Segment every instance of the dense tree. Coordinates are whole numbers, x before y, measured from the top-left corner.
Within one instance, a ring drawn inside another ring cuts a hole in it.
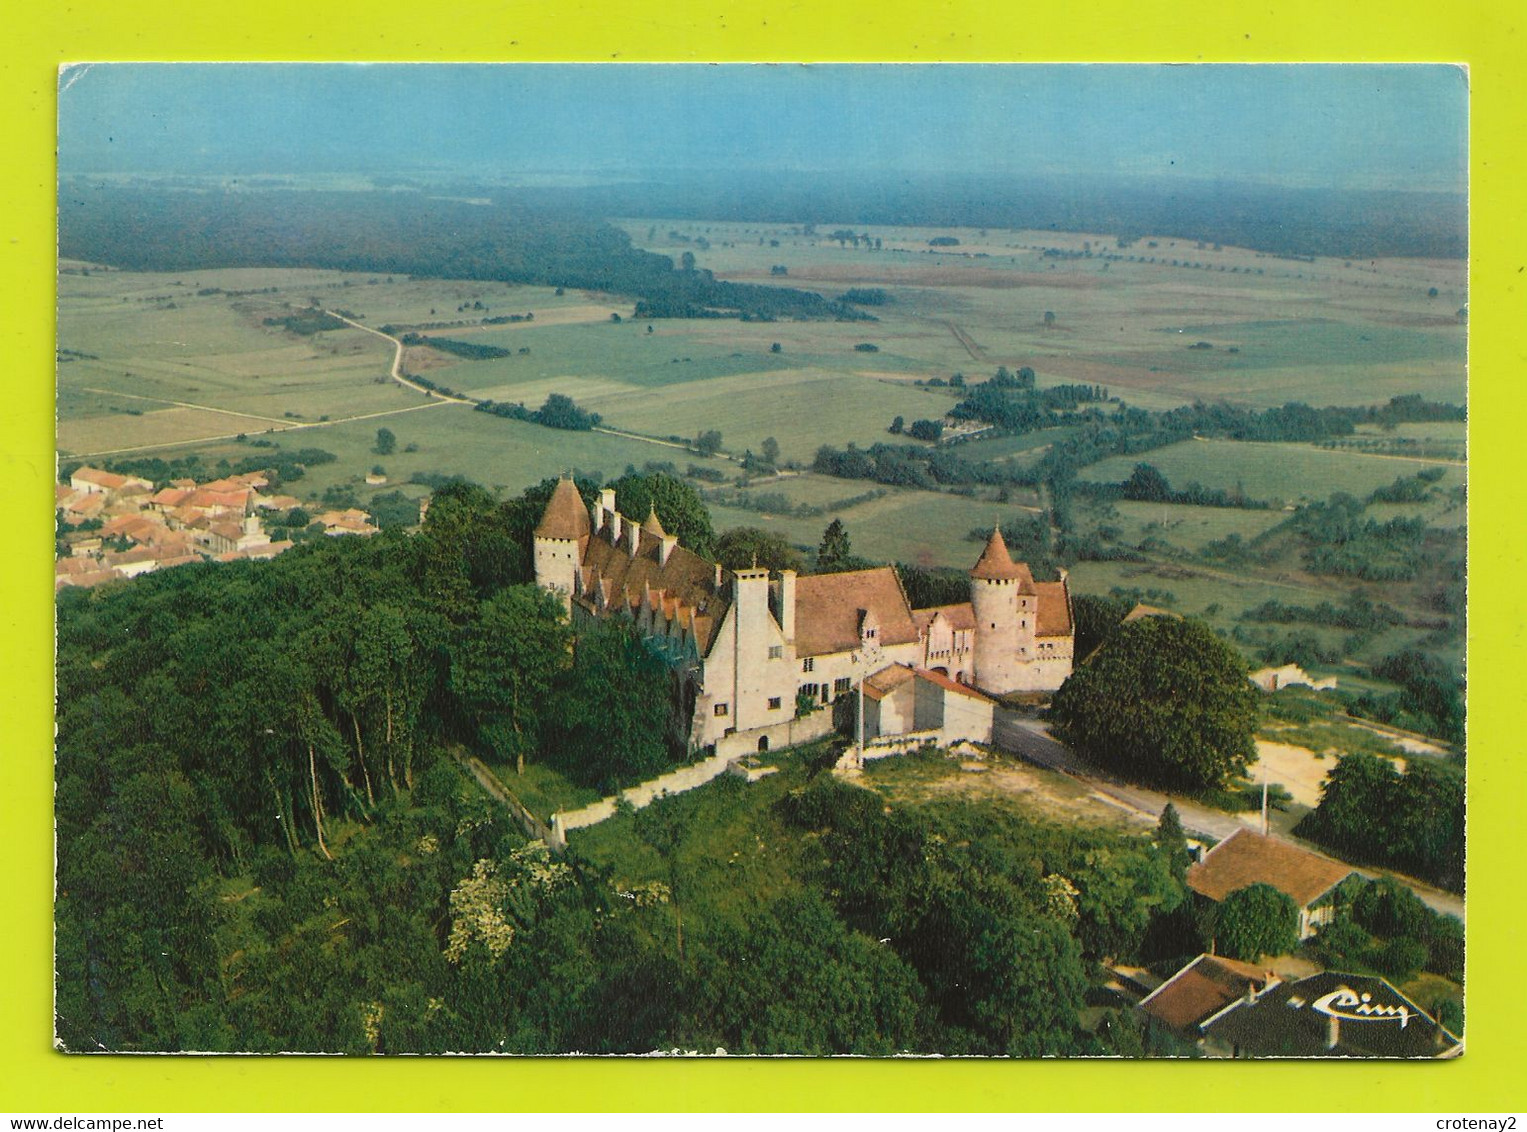
[[[1128,601],[1099,595],[1077,594],[1072,597],[1073,616],[1075,628],[1074,654],[1078,661],[1085,660],[1116,629],[1120,626],[1131,607]]]
[[[804,1055],[852,1054],[884,1057],[916,1047],[923,992],[914,972],[892,949],[844,924],[821,895],[809,891],[782,896],[737,927],[723,926],[698,964],[699,1012],[722,1025],[716,1039],[731,1054],[764,1054],[788,1050]]]
[[[1388,864],[1461,891],[1464,881],[1464,828],[1465,806],[1464,776],[1458,769],[1434,759],[1411,758],[1402,774],[1388,758],[1356,752],[1342,756],[1327,776],[1319,805],[1296,826],[1296,831],[1326,845],[1347,859]]]
[[[1087,663],[1078,666],[1054,697],[1052,711],[1059,737],[1093,761],[1138,779],[1191,789],[1218,786],[1245,770],[1255,751],[1252,737],[1257,719],[1256,693],[1248,680],[1245,661],[1201,623],[1173,617],[1147,617],[1121,627]]]
[[[694,442],[695,451],[704,456],[713,456],[720,451],[722,444],[722,434],[717,430],[705,430],[698,434]]]
[[[1176,807],[1169,801],[1161,813],[1157,827],[1155,839],[1158,850],[1166,862],[1171,876],[1178,884],[1184,884],[1187,870],[1191,862],[1186,836]]]
[[[374,450],[377,454],[385,456],[390,455],[394,452],[396,445],[396,436],[389,428],[383,427],[377,430]]]
[[[850,540],[846,526],[841,520],[834,518],[825,530],[816,555],[816,572],[821,573],[834,573],[854,568],[854,559]]]
[[[760,455],[764,462],[771,467],[778,465],[780,458],[780,449],[776,438],[771,436],[765,438],[760,447]]]
[[[452,657],[450,685],[468,716],[475,719],[479,742],[501,757],[513,757],[518,773],[523,773],[526,756],[538,747],[543,717],[549,695],[562,668],[571,635],[556,600],[539,586],[523,585],[501,590],[482,604],[478,617],[464,629]]]
[[[776,572],[787,569],[800,573],[805,571],[804,557],[798,550],[782,537],[755,527],[738,527],[724,532],[716,542],[716,559],[729,570],[736,570],[754,566],[763,567]]]
[[[616,492],[616,506],[621,513],[639,522],[654,510],[665,531],[678,538],[681,545],[703,557],[713,557],[715,550],[715,537],[708,510],[696,490],[683,480],[663,472],[639,473],[629,471],[609,484]]]
[[[559,683],[543,728],[542,750],[569,778],[607,793],[656,775],[671,763],[678,741],[671,673],[666,664],[649,650],[632,626],[617,622],[601,622],[583,631],[577,639],[569,672]]]
[[[1292,950],[1298,941],[1298,910],[1291,897],[1270,885],[1257,883],[1230,893],[1216,908],[1214,914],[1214,939],[1217,951],[1232,958],[1253,961],[1264,955],[1280,955]]]

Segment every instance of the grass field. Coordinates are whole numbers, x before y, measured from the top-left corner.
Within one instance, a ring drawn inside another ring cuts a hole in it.
[[[381,338],[350,329],[301,337],[262,321],[317,302],[356,313],[367,325],[471,322],[430,332],[514,350],[512,357],[480,362],[429,358],[431,380],[476,395],[538,406],[550,392],[567,393],[616,428],[662,438],[719,429],[727,452],[755,451],[772,435],[786,460],[808,463],[819,445],[887,441],[889,420],[941,416],[960,394],[913,385],[913,380],[962,374],[979,381],[1000,366],[1033,365],[1041,383],[1092,382],[1135,405],[1162,409],[1206,396],[1251,405],[1377,403],[1401,392],[1460,402],[1464,394],[1463,265],[1425,261],[1300,262],[1152,236],[1121,250],[1111,234],[884,228],[857,249],[792,225],[727,225],[642,219],[625,222],[637,245],[677,257],[687,249],[722,279],[807,288],[835,298],[851,287],[883,288],[891,299],[867,322],[668,320],[633,321],[630,298],[505,284],[287,270],[195,271],[175,277],[110,271],[60,276],[60,348],[71,353],[59,368],[59,447],[69,453],[147,447],[168,458],[207,438],[309,425],[274,439],[285,447],[319,446],[340,456],[293,487],[308,499],[337,483],[354,486],[362,502],[420,472],[463,475],[509,493],[569,468],[610,477],[650,461],[700,462],[689,452],[622,436],[549,430],[428,402],[387,379],[392,349]],[[1337,489],[1361,495],[1439,460],[1461,460],[1466,433],[1458,423],[1362,429],[1336,449],[1198,440],[1089,467],[1085,479],[1119,482],[1141,461],[1154,464],[1180,489],[1191,481],[1280,502],[1324,498]],[[841,512],[858,555],[967,569],[980,550],[965,534],[1015,515],[1024,499],[1007,504],[899,489]],[[1217,605],[1216,626],[1271,596],[1307,603],[1341,599],[1350,588],[1283,564],[1247,578],[1169,563],[1153,567],[1081,562],[1072,575],[1075,592],[1105,592],[1114,585],[1173,592],[1175,607],[1194,614]],[[1120,542],[1162,538],[1171,559],[1233,532],[1249,540],[1284,513],[1122,504],[1116,508]],[[813,551],[831,514],[803,520],[715,506],[714,526],[759,525]],[[1419,514],[1438,527],[1462,525],[1466,510],[1446,492],[1465,483],[1461,466],[1447,466],[1439,497],[1423,504],[1375,505],[1372,518]],[[875,484],[807,476],[757,488],[820,507],[873,489]],[[1067,432],[1058,430],[971,443],[961,455],[1028,463]],[[196,448],[211,459],[249,456],[249,445],[222,440]],[[397,434],[397,452],[383,459],[371,450],[381,424]],[[532,312],[534,321],[482,328],[482,317]],[[391,481],[377,489],[359,482],[379,462]],[[960,246],[936,252],[928,239],[954,235]]]
[[[1464,397],[1464,325],[1456,312],[1467,303],[1461,264],[1430,261],[1292,262],[1237,248],[1209,249],[1178,239],[1143,240],[1124,250],[1107,234],[879,228],[883,249],[837,243],[821,223],[811,238],[788,225],[721,225],[657,220],[626,222],[637,244],[675,257],[688,249],[723,278],[811,289],[832,297],[851,287],[881,287],[892,301],[869,309],[881,320],[868,337],[937,372],[983,373],[1000,364],[1031,364],[1044,379],[1101,383],[1132,403],[1157,409],[1201,397],[1224,397],[1264,406],[1286,402],[1364,404],[1412,391],[1457,402]],[[959,248],[937,253],[926,244],[934,234],[959,238]],[[1090,258],[1055,258],[1046,249],[1090,253]],[[1185,347],[1202,338],[1217,348],[1198,352]],[[1101,259],[1103,252],[1134,257],[1137,262]],[[953,325],[977,346],[972,351],[953,333]],[[701,236],[712,246],[696,251]]]
[[[1289,503],[1327,498],[1338,490],[1362,497],[1397,478],[1438,464],[1432,461],[1320,448],[1298,444],[1271,444],[1195,439],[1132,456],[1111,458],[1085,468],[1081,477],[1092,482],[1120,482],[1128,478],[1137,463],[1148,463],[1160,470],[1177,490],[1195,481],[1205,487],[1232,490],[1239,485],[1249,498]],[[1445,490],[1463,483],[1463,468],[1448,465],[1438,486]]]
[[[683,454],[645,442],[590,432],[566,432],[478,413],[465,406],[439,403],[413,413],[316,427],[272,438],[285,448],[316,447],[336,453],[337,462],[311,468],[305,478],[292,485],[290,492],[304,499],[315,497],[332,484],[353,485],[363,501],[373,493],[393,491],[416,472],[462,476],[509,494],[570,469],[611,478],[622,474],[626,467]],[[240,459],[263,451],[232,442],[198,447],[203,460]],[[383,424],[396,434],[397,451],[385,458],[374,453],[376,431]],[[390,483],[372,489],[361,482],[366,472],[376,463],[385,467]],[[418,446],[416,452],[403,451],[410,444]]]
[[[1113,505],[1119,517],[1111,523],[1120,529],[1120,542],[1134,545],[1149,537],[1155,537],[1175,547],[1196,551],[1209,542],[1234,534],[1247,541],[1287,519],[1286,514],[1278,509],[1265,511],[1119,501]]]
[[[612,427],[627,428],[646,434],[691,437],[710,428],[721,431],[725,449],[736,454],[750,448],[757,453],[766,437],[776,437],[783,459],[809,463],[820,445],[854,443],[864,446],[894,439],[886,431],[893,417],[903,415],[908,422],[921,417],[940,418],[955,402],[948,394],[854,374],[835,374],[819,368],[743,374],[669,388],[658,398],[643,392],[621,392],[592,397],[586,402]]]
[[[854,553],[872,561],[969,569],[980,555],[982,543],[965,538],[972,529],[990,530],[996,523],[1012,518],[1018,511],[1017,503],[1002,504],[925,491],[893,490],[883,497],[815,518],[778,517],[730,507],[710,506],[713,522],[718,531],[739,525],[764,528],[814,553],[829,522],[836,516],[846,524]]]

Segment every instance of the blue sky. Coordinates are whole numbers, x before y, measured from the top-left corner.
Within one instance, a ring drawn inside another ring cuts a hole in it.
[[[60,77],[60,161],[63,171],[278,173],[429,169],[524,177],[556,172],[598,178],[677,170],[1168,176],[1341,187],[1462,190],[1466,178],[1467,78],[1458,68],[1432,65],[970,65],[790,65],[744,66],[669,65],[99,64],[66,68]]]

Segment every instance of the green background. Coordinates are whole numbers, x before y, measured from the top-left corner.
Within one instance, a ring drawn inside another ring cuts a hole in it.
[[[1522,401],[1518,391],[1527,355],[1527,242],[1524,238],[1527,114],[1520,4],[1513,0],[1440,4],[1433,0],[1310,0],[1239,6],[1219,0],[1114,0],[1033,6],[973,0],[845,0],[817,5],[664,0],[530,3],[459,0],[445,9],[396,0],[190,4],[173,0],[46,0],[12,12],[0,58],[0,116],[9,157],[0,185],[0,313],[5,363],[0,425],[0,633],[6,662],[0,692],[0,1111],[76,1112],[684,1109],[1494,1111],[1523,1109],[1524,1018],[1519,991],[1524,921],[1520,685],[1524,665]],[[184,59],[376,60],[1443,61],[1468,63],[1472,92],[1470,727],[1468,1054],[1452,1064],[1387,1064],[652,1060],[372,1060],[59,1056],[51,1050],[51,597],[55,66],[66,61]]]

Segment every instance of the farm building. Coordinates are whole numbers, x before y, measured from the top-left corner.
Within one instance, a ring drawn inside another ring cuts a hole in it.
[[[1074,633],[1067,581],[1036,582],[1026,564],[1013,562],[998,530],[970,572],[970,602],[914,611],[894,570],[888,567],[800,577],[788,569],[773,577],[762,568],[730,571],[683,548],[652,513],[641,524],[617,513],[613,489],[605,489],[592,507],[586,507],[570,479],[558,485],[534,534],[537,583],[559,595],[575,620],[626,615],[683,675],[686,704],[692,704],[690,744],[735,752],[763,750],[821,735],[832,727],[829,706],[864,682],[875,736],[910,733],[925,725],[947,738],[990,739],[992,703],[985,694],[1056,690],[1070,673]]]
[[[1310,938],[1319,926],[1330,921],[1334,913],[1333,899],[1336,887],[1355,871],[1349,866],[1270,836],[1242,828],[1207,852],[1199,862],[1188,868],[1186,886],[1201,898],[1218,904],[1232,893],[1259,883],[1274,887],[1291,898],[1299,912],[1299,938]]]

